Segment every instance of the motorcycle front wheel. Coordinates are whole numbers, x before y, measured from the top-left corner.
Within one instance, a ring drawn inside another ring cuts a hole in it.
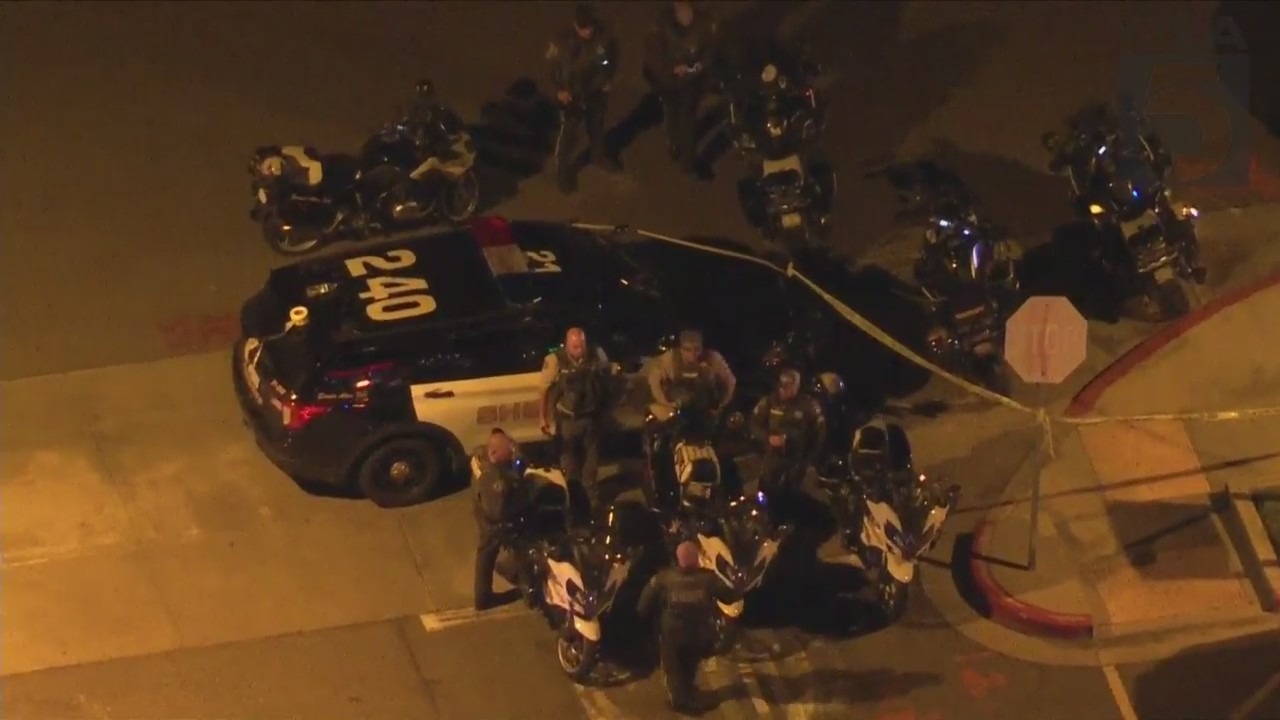
[[[598,643],[585,637],[569,626],[562,631],[557,639],[556,651],[558,660],[561,668],[570,679],[580,684],[589,677],[597,664],[599,647]]]
[[[716,612],[713,622],[711,651],[714,656],[722,656],[730,652],[736,644],[738,631],[737,619],[729,617],[722,612]]]
[[[876,605],[886,623],[892,623],[899,619],[905,612],[909,594],[909,585],[901,582],[892,577],[887,571],[882,571],[876,582]]]
[[[264,238],[273,251],[283,256],[297,256],[311,252],[319,247],[326,239],[324,231],[318,228],[301,228],[292,226],[284,222],[275,211],[271,211],[263,221],[262,226]]]
[[[446,219],[453,222],[462,222],[472,217],[478,208],[480,199],[480,184],[474,170],[470,169],[457,178],[450,181],[443,190],[439,203],[439,208],[442,216]]]

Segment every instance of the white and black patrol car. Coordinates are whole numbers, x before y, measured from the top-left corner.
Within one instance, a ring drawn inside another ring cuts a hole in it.
[[[631,237],[629,231],[595,232],[566,224],[481,218],[464,227],[360,246],[356,251],[313,258],[271,271],[265,287],[244,305],[241,315],[242,336],[233,349],[232,377],[245,419],[268,459],[297,481],[356,487],[380,506],[399,506],[424,500],[465,474],[467,451],[482,443],[495,425],[523,443],[542,439],[538,417],[539,372],[545,355],[559,345],[567,328],[578,325],[629,373],[637,372],[645,360],[663,352],[680,326],[697,325],[740,373],[744,402],[752,397],[750,367],[759,364],[773,340],[786,333],[791,319],[788,284],[774,271],[746,261]]]

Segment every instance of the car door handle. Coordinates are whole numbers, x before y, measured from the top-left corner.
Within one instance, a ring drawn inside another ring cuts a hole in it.
[[[455,397],[455,393],[450,390],[433,389],[423,393],[423,397],[429,399],[446,399]]]

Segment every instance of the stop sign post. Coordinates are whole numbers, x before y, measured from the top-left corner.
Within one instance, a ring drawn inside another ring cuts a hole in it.
[[[1006,322],[1004,356],[1006,361],[1024,382],[1038,385],[1057,384],[1063,381],[1084,362],[1087,349],[1087,322],[1067,297],[1058,296],[1035,296],[1028,299]],[[1028,569],[1034,570],[1036,562],[1036,545],[1041,488],[1038,472],[1032,488],[1031,501],[1030,534],[1028,540]]]
[[[1032,384],[1059,384],[1083,363],[1087,348],[1087,322],[1066,296],[1035,296],[1028,299],[1007,321],[1004,348],[1004,359],[1023,381]]]

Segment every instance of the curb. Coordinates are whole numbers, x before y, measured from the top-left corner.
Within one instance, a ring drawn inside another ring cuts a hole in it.
[[[1280,274],[1236,290],[1226,293],[1195,309],[1141,341],[1124,353],[1086,383],[1084,387],[1072,398],[1064,413],[1068,417],[1077,417],[1090,413],[1107,390],[1163,348],[1191,330],[1225,310],[1271,288],[1280,285]]]
[[[1226,515],[1230,522],[1235,548],[1262,608],[1269,613],[1280,613],[1280,561],[1256,506],[1254,502],[1254,493],[1234,490],[1228,485],[1225,492],[1230,501]]]
[[[996,523],[984,518],[974,530],[970,570],[974,584],[990,606],[991,619],[1001,625],[1020,633],[1069,639],[1090,638],[1094,636],[1094,621],[1090,615],[1061,613],[1038,607],[1017,599],[999,583],[989,569],[989,561],[984,553],[990,530]]]

